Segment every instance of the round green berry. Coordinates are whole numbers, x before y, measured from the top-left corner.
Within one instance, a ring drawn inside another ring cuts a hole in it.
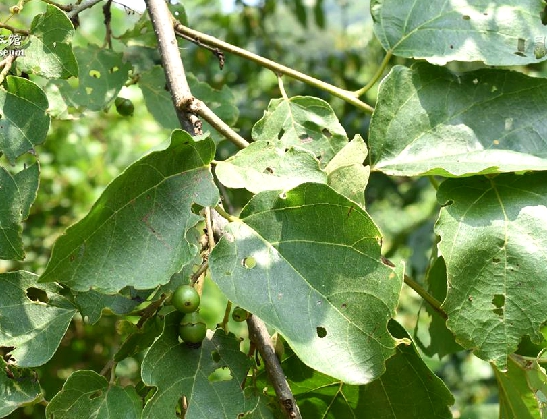
[[[188,285],[180,285],[175,291],[172,296],[171,301],[172,305],[179,311],[184,313],[188,313],[195,312],[198,308],[200,304],[200,297],[197,291],[192,286]]]

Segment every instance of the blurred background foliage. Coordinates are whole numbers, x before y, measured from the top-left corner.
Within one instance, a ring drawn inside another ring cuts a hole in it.
[[[384,51],[374,37],[368,0],[261,0],[250,3],[240,0],[230,4],[219,0],[185,0],[184,4],[189,26],[345,89],[356,90],[367,83],[383,59]],[[45,268],[54,241],[68,226],[84,216],[109,182],[142,155],[165,144],[169,137],[169,130],[159,126],[145,107],[140,90],[135,86],[126,86],[119,95],[133,100],[136,109],[132,117],[119,116],[113,104],[101,113],[69,108],[60,113],[63,119],[54,119],[46,142],[36,150],[41,166],[40,189],[24,229],[24,241],[28,257],[22,262],[0,261],[0,272],[23,269],[40,274]],[[394,178],[373,172],[366,193],[367,209],[384,234],[383,252],[392,261],[406,263],[408,274],[423,284],[435,240],[433,226],[438,209],[434,189],[428,179]],[[217,60],[210,52],[185,41],[180,41],[180,50],[186,70],[217,89],[228,86],[235,96],[240,115],[235,127],[248,140],[253,125],[262,115],[269,101],[280,96],[276,78],[272,72],[235,56],[226,55],[225,68],[221,71]],[[48,399],[59,390],[66,378],[76,369],[89,369],[100,372],[124,339],[123,320],[105,312],[97,324],[91,325],[76,317],[54,358],[37,370]],[[497,418],[497,397],[494,374],[488,364],[463,351],[443,358],[424,358],[455,395],[454,418]],[[366,139],[370,116],[319,90],[285,77],[284,82],[288,96],[305,95],[320,97],[330,103],[351,138],[358,133]],[[73,45],[103,44],[105,35],[101,5],[82,13]],[[418,318],[418,330],[427,330],[430,318],[421,307],[421,299],[405,286],[401,296],[398,319],[411,334]],[[139,39],[129,39],[128,46],[114,38],[114,49],[124,53],[134,66],[134,75],[160,61],[157,53],[150,49],[144,50]],[[203,313],[211,329],[221,320],[227,300],[209,280],[204,286]],[[139,20],[139,13],[114,4],[112,14],[112,29],[115,36],[121,36]],[[119,363],[116,371],[123,384],[138,383],[140,355]],[[23,13],[8,23],[21,28],[28,28],[33,16],[44,9],[44,3],[34,0],[25,5]],[[251,196],[243,191],[231,191],[228,196],[231,209],[236,214]],[[216,159],[223,160],[236,151],[231,143],[224,141],[219,144]],[[15,412],[13,417],[43,417],[43,408],[29,408]],[[1,2],[0,18],[7,17],[12,2]],[[34,156],[19,159],[13,173],[21,170],[25,162],[33,162]],[[372,88],[364,99],[374,106],[377,88]],[[236,334],[244,335],[243,325],[230,323]],[[402,59],[393,58],[390,64],[412,64]],[[536,66],[528,71],[542,72],[544,68]],[[47,80],[34,80],[44,86]]]

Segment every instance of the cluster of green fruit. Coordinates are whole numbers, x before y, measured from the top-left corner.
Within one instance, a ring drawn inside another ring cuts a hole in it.
[[[197,291],[191,285],[180,285],[175,291],[172,296],[171,301],[172,305],[179,311],[185,314],[180,323],[179,328],[179,335],[182,340],[191,346],[200,344],[206,336],[207,327],[205,322],[202,318],[199,313],[200,297]]]

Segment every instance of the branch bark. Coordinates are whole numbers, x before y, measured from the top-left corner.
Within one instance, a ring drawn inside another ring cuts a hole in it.
[[[272,383],[282,409],[286,417],[293,419],[301,419],[301,415],[291,390],[286,379],[279,361],[276,355],[272,341],[263,321],[254,315],[251,315],[247,321],[251,340],[256,346],[263,360],[270,379]]]

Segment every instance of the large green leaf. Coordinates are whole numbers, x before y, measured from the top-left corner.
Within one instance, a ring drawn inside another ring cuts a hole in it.
[[[57,284],[37,284],[38,276],[28,272],[20,271],[0,274],[0,314],[0,347],[14,348],[10,351],[9,356],[19,367],[32,367],[44,364],[53,356],[76,311],[60,293],[61,289]]]
[[[214,155],[214,145],[211,139],[194,139],[184,132],[179,130],[172,133],[170,146],[165,150],[154,152],[133,164],[108,186],[86,217],[68,229],[56,242],[46,269],[40,282],[58,281],[78,291],[86,291],[93,289],[107,293],[114,293],[127,286],[132,286],[137,289],[149,289],[168,282],[172,274],[176,272],[191,259],[197,250],[196,245],[186,240],[186,234],[201,218],[190,210],[194,202],[203,205],[215,205],[218,200],[218,191],[215,186],[208,165]]]
[[[409,58],[426,59],[437,64],[444,64],[449,61],[482,61],[490,65],[522,65],[541,61],[545,55],[545,37],[547,33],[541,21],[541,13],[545,4],[540,0],[475,0],[471,2],[463,1],[442,1],[418,0],[414,1],[396,0],[372,0],[371,5],[371,12],[374,22],[374,30],[384,48],[397,55]],[[536,45],[536,38],[540,38],[541,45]]]
[[[74,31],[74,27],[64,12],[52,5],[48,5],[45,13],[36,16],[33,20],[29,37],[29,42],[24,51],[24,55],[17,58],[17,64],[20,69],[29,73],[34,73],[49,78],[61,78],[65,79],[78,74],[78,65],[72,49],[71,42]]]
[[[2,204],[0,207],[0,259],[11,259],[22,260],[24,257],[24,252],[22,240],[22,229],[21,222],[28,217],[30,207],[36,196],[39,180],[39,166],[37,162],[14,175],[12,175],[0,166],[0,201]]]
[[[75,372],[68,378],[60,392],[55,395],[46,407],[46,418],[53,419],[91,418],[112,419],[140,419],[142,411],[142,402],[134,387],[128,386],[124,388],[110,383],[102,376],[93,371],[83,370]]]
[[[522,336],[527,335],[535,342],[541,342],[543,338],[539,331],[541,324],[547,320],[547,286],[545,280],[547,272],[547,176],[544,172],[519,176],[511,174],[501,175],[492,178],[480,177],[447,180],[441,184],[438,193],[438,201],[446,206],[442,208],[436,227],[436,232],[441,238],[439,249],[445,260],[449,285],[446,299],[442,305],[448,316],[447,326],[455,333],[458,343],[475,351],[476,355],[495,364],[503,370],[507,367],[507,355],[514,352]]]
[[[395,355],[386,361],[386,372],[379,378],[364,386],[352,386],[339,381],[311,369],[301,362],[293,353],[281,362],[289,383],[300,409],[303,418],[322,418],[337,419],[341,418],[364,419],[430,419],[453,418],[448,406],[454,403],[453,397],[440,379],[432,373],[418,354],[414,346],[410,344],[408,335],[400,325],[392,320],[389,324],[389,330],[396,337],[407,341],[397,346]],[[266,387],[268,383],[262,373],[258,383],[260,387]]]
[[[543,93],[547,87],[547,80],[529,77],[516,72],[487,69],[455,75],[446,69],[419,62],[410,68],[396,65],[380,86],[379,100],[371,122],[369,144],[373,169],[392,175],[412,176],[426,174],[436,174],[444,176],[467,176],[479,173],[492,173],[547,169],[547,129],[543,121],[547,107],[547,97]]]
[[[182,315],[176,311],[165,316],[165,326],[162,334],[154,343],[144,358],[141,371],[144,384],[158,388],[154,396],[147,401],[142,418],[176,419],[175,408],[182,396],[186,396],[188,407],[185,418],[189,419],[234,418],[246,411],[246,401],[241,385],[251,365],[249,359],[239,349],[240,341],[233,335],[228,335],[219,328],[214,335],[210,331],[199,348],[192,348],[178,341],[178,328]],[[230,374],[219,381],[214,379],[215,372],[222,370]]]
[[[254,141],[271,141],[280,140],[281,147],[298,146],[310,151],[321,161],[321,167],[325,167],[332,158],[347,142],[347,136],[329,104],[319,98],[298,96],[287,99],[276,99],[271,101],[263,117],[253,127],[252,134]]]
[[[7,364],[1,356],[0,359],[0,418],[7,416],[19,407],[37,400],[42,397],[41,389],[34,372],[30,370],[17,368],[15,366]]]
[[[302,183],[308,182],[327,183],[327,174],[320,169],[318,161],[312,153],[299,147],[293,146],[285,148],[274,141],[259,141],[251,144],[227,160],[220,162],[216,165],[215,173],[223,184],[230,188],[244,188],[254,193],[270,190],[290,189]]]
[[[385,360],[393,354],[396,342],[387,331],[387,321],[394,313],[401,287],[401,276],[380,261],[380,232],[368,215],[359,205],[338,194],[327,185],[306,183],[286,192],[275,191],[263,192],[255,196],[241,213],[241,220],[227,225],[227,232],[211,254],[210,265],[212,278],[231,301],[256,314],[282,334],[299,357],[308,365],[324,373],[353,384],[367,383],[383,374]]]
[[[4,153],[10,162],[13,162],[16,158],[44,141],[50,125],[50,118],[47,113],[48,105],[47,97],[38,85],[24,78],[8,76],[5,81],[5,89],[0,86],[0,152]]]

